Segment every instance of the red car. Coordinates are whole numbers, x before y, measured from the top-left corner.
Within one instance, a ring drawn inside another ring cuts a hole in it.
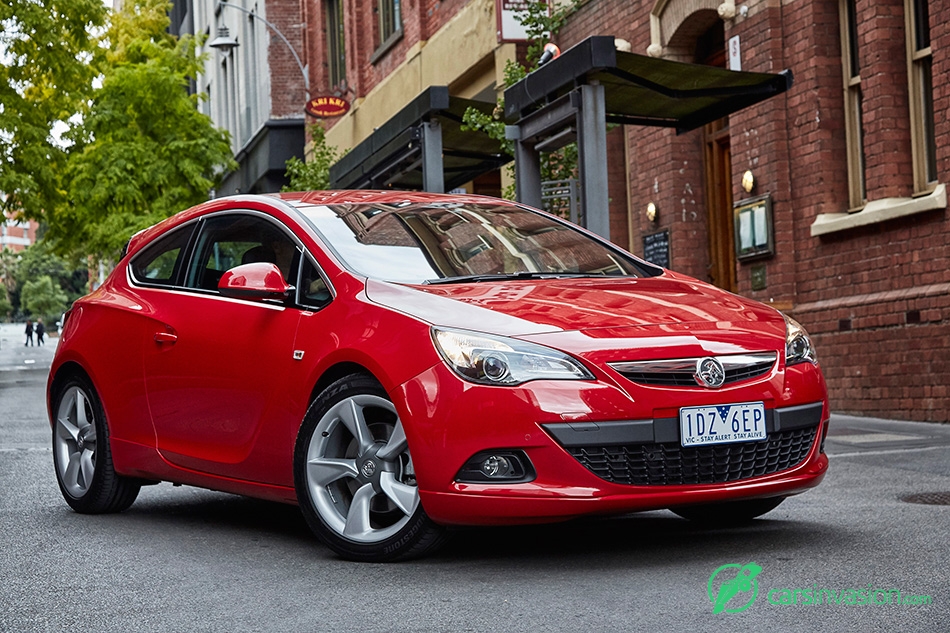
[[[395,192],[348,191],[229,197],[196,206],[134,236],[114,272],[98,290],[76,302],[68,316],[47,384],[56,476],[68,505],[82,513],[118,512],[130,506],[142,486],[164,480],[299,505],[310,527],[328,546],[346,559],[386,561],[421,555],[442,543],[448,526],[548,522],[588,515],[668,508],[689,519],[736,521],[754,518],[822,481],[829,462],[823,450],[829,415],[826,387],[809,337],[797,322],[763,305],[642,261],[600,238],[550,215],[494,198]]]

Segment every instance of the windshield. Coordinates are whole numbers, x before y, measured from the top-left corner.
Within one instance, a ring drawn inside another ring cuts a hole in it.
[[[406,203],[397,205],[363,204],[298,207],[301,212],[349,268],[362,275],[379,280],[409,283],[440,283],[516,277],[526,278],[553,276],[641,276],[655,273],[626,254],[594,240],[569,225],[519,206],[503,204],[431,203]]]

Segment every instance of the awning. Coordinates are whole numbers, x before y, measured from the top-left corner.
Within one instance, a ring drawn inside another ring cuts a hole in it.
[[[332,189],[400,189],[437,191],[450,190],[511,161],[512,157],[502,151],[500,142],[479,131],[461,129],[463,114],[469,106],[491,115],[495,104],[449,96],[448,87],[434,86],[427,89],[334,164],[330,169],[330,184]]]
[[[505,91],[506,137],[514,141],[517,199],[530,206],[541,206],[540,154],[577,140],[583,226],[604,237],[610,235],[607,164],[606,125],[612,123],[676,128],[680,132],[691,130],[788,90],[793,79],[789,70],[776,74],[737,72],[719,68],[664,60],[618,51],[612,36],[594,36],[585,40],[531,73]]]
[[[733,71],[721,68],[664,60],[616,50],[613,36],[596,36],[587,39],[531,73],[519,82],[505,91],[505,118],[510,124],[518,121],[569,93],[582,84],[599,84],[605,87],[605,113],[607,122],[650,126],[675,127],[681,132],[696,128],[788,90],[792,83],[792,73],[787,70],[774,74]]]

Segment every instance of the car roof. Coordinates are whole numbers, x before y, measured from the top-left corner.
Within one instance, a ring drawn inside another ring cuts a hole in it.
[[[155,237],[174,227],[185,223],[199,216],[212,212],[231,209],[243,204],[253,209],[264,209],[277,210],[282,202],[291,206],[350,204],[391,204],[404,203],[423,204],[427,203],[466,202],[472,204],[499,204],[499,199],[491,197],[471,194],[452,194],[406,191],[368,190],[328,190],[318,191],[286,192],[262,194],[240,194],[213,199],[182,211],[156,224],[133,235],[126,247],[125,254],[134,253]]]

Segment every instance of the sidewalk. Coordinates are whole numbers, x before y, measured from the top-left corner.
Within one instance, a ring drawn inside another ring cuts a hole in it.
[[[25,346],[25,322],[23,323],[0,323],[0,375],[10,372],[21,371],[48,371],[59,339],[55,334],[55,325],[53,330],[54,336],[47,332],[44,345],[40,346],[36,344],[36,335],[34,334],[34,346]]]
[[[851,455],[913,451],[950,446],[950,424],[931,422],[917,422],[864,417],[832,413],[829,431],[826,441],[826,450],[830,456],[846,456]]]

